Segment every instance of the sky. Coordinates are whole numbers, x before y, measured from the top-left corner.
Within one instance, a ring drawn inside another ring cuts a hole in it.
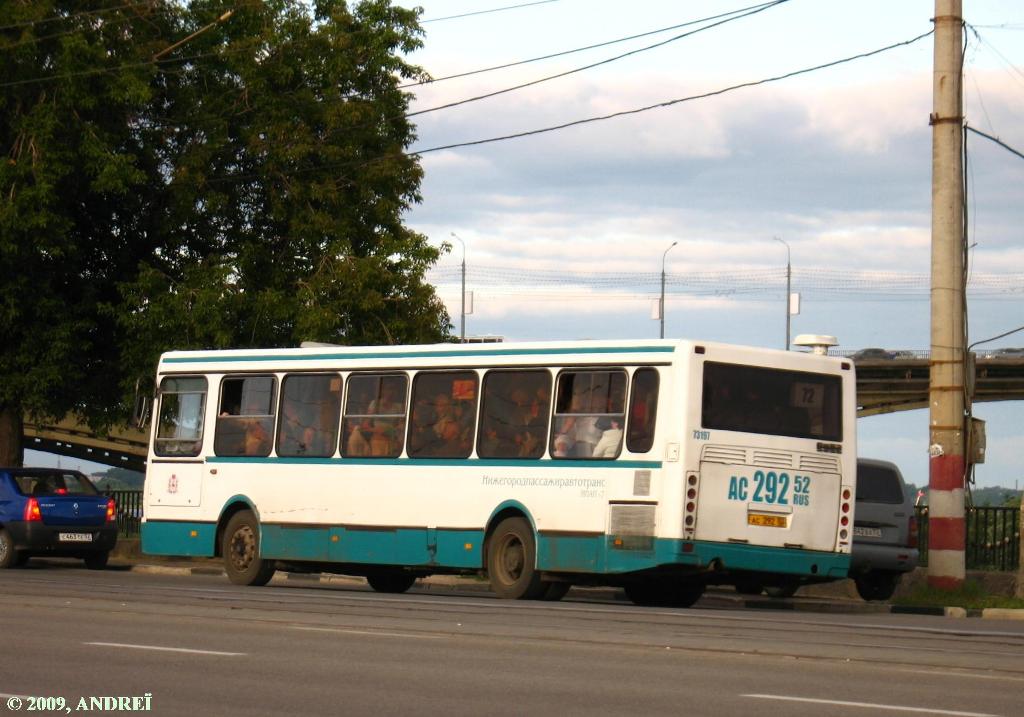
[[[510,340],[655,338],[660,322],[651,318],[664,262],[666,278],[665,336],[783,348],[785,341],[787,249],[801,306],[789,332],[836,335],[843,352],[866,347],[926,351],[930,343],[930,195],[933,43],[930,36],[899,48],[809,73],[630,115],[506,141],[435,151],[439,147],[524,132],[712,92],[794,72],[911,40],[932,30],[933,0],[795,0],[665,43],[710,21],[558,57],[452,79],[452,75],[586,47],[747,8],[757,0],[547,0],[397,0],[397,5],[422,7],[424,47],[408,56],[436,81],[409,88],[425,175],[421,202],[405,215],[408,226],[451,248],[430,275],[460,332],[460,264],[465,246],[467,289],[473,292],[472,312],[465,319],[466,335],[496,334]],[[1024,326],[1024,160],[973,133],[968,140],[970,257],[969,344]],[[1016,0],[967,0],[964,99],[967,124],[1024,152],[1024,4]],[[910,482],[928,484],[928,416],[925,410],[859,419],[859,455],[896,461]],[[1024,411],[1020,402],[977,403],[974,414],[987,421],[988,459],[975,470],[978,487],[1024,485],[1018,454],[1024,445]],[[460,106],[432,109],[564,73],[570,74]],[[978,347],[1024,346],[1024,331]]]
[[[658,337],[659,325],[650,312],[659,295],[663,259],[666,273],[665,335],[781,348],[785,341],[785,267],[789,246],[794,291],[801,294],[801,314],[792,317],[792,332],[836,335],[842,351],[870,347],[927,351],[930,345],[931,135],[933,41],[930,36],[906,46],[823,70],[654,110],[518,139],[422,154],[424,199],[406,215],[409,226],[452,248],[431,275],[460,331],[459,281],[463,247],[474,311],[465,320],[466,335],[497,334],[509,340]],[[418,150],[513,134],[683,98],[809,68],[913,39],[931,30],[932,0],[792,0],[783,4],[615,61],[478,101],[416,115]],[[754,1],[562,0],[455,18],[450,16],[519,4],[514,0],[421,0],[425,46],[408,58],[437,78],[598,44],[749,7]],[[970,255],[969,344],[1024,325],[1024,160],[973,133],[968,138]],[[969,30],[963,75],[967,124],[1024,152],[1024,3],[970,0],[964,3]],[[409,88],[414,113],[559,74],[676,37],[698,25],[532,63]],[[896,461],[910,482],[928,483],[928,414],[916,411],[859,419],[859,454]],[[977,403],[974,414],[987,421],[988,459],[976,469],[977,486],[1024,484],[1018,455],[1024,443],[1021,402]],[[1024,346],[1024,331],[978,347]]]

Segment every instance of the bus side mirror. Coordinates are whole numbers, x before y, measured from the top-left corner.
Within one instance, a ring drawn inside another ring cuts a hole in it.
[[[151,380],[140,378],[136,382],[135,386],[132,415],[131,418],[132,425],[140,430],[145,428],[148,424],[153,403],[153,393]]]

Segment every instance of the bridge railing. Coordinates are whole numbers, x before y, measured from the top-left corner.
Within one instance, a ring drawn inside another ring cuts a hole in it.
[[[966,534],[966,545],[965,561],[967,570],[1012,571],[1020,566],[1020,551],[1021,513],[1018,507],[972,507],[965,510]],[[928,506],[918,506],[916,510],[919,533],[920,566],[928,566]]]
[[[116,518],[119,534],[123,536],[139,536],[143,506],[143,490],[106,490],[103,494],[114,499],[116,507]]]

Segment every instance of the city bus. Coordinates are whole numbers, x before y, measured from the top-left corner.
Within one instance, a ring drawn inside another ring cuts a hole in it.
[[[856,467],[854,366],[849,359],[710,342],[653,340],[362,347],[316,346],[292,349],[176,351],[161,356],[145,486],[141,549],[151,555],[222,557],[230,581],[246,585],[265,585],[277,569],[362,576],[378,592],[402,592],[431,574],[486,575],[494,593],[503,598],[558,600],[574,585],[620,585],[636,604],[690,606],[710,584],[783,587],[846,577],[850,558]]]

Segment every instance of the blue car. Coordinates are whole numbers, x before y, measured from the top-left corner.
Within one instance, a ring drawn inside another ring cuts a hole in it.
[[[113,499],[100,494],[86,476],[77,471],[46,468],[0,468],[0,569],[23,566],[31,556],[80,557],[89,569],[104,569],[117,538],[116,507]]]

